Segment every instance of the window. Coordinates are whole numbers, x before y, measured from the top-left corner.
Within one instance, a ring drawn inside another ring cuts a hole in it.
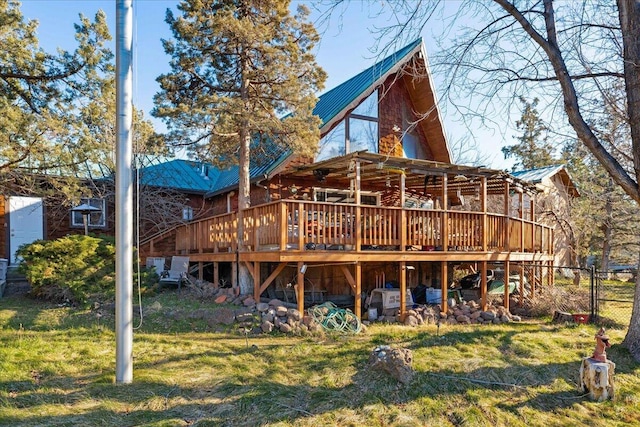
[[[106,219],[105,200],[100,198],[82,198],[79,204],[87,204],[100,210],[90,213],[87,217],[87,225],[90,227],[106,227]],[[84,220],[83,216],[80,212],[72,211],[71,214],[71,218],[72,226],[76,226],[80,227],[84,226]]]
[[[320,140],[319,149],[318,153],[316,157],[316,161],[320,161],[339,156],[352,152],[366,150],[373,153],[378,153],[379,130],[378,127],[378,94],[376,90],[358,105],[351,113]]]
[[[193,208],[189,206],[184,206],[182,212],[182,217],[183,221],[191,221],[193,218]]]
[[[320,188],[314,188],[314,200],[317,201],[335,203],[347,203],[351,204],[355,203],[355,193],[349,190],[328,189]],[[361,204],[366,205],[378,206],[380,201],[380,195],[375,192],[371,192],[361,191],[360,197],[361,199]]]

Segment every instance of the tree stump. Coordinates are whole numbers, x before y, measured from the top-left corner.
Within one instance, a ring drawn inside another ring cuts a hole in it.
[[[615,386],[614,381],[615,367],[615,363],[609,360],[602,362],[585,356],[582,360],[580,368],[580,391],[584,394],[588,393],[591,400],[600,402],[609,399],[614,399],[614,392]]]
[[[553,317],[552,320],[553,323],[564,323],[569,322],[573,323],[574,319],[571,313],[559,311],[554,311]]]

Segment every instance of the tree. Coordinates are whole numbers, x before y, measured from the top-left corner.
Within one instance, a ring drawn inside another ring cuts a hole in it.
[[[491,3],[470,1],[460,6],[451,21],[470,16],[465,28],[456,33],[451,26],[446,33],[448,40],[454,40],[435,61],[434,69],[446,77],[445,96],[459,110],[480,118],[489,114],[508,114],[511,103],[520,96],[535,96],[545,102],[551,116],[559,117],[561,112],[580,142],[584,145],[617,185],[636,203],[640,203],[640,56],[640,2],[632,0],[581,2],[525,1],[516,3],[506,0],[495,0]],[[607,144],[599,138],[593,126],[604,113],[597,100],[604,97],[616,85],[624,86],[624,117],[630,141],[630,154],[625,155]],[[398,17],[396,29],[403,31],[422,28],[432,17],[439,16],[437,9],[448,2],[421,3],[403,2],[403,7],[393,6],[392,12],[404,16]],[[631,321],[623,344],[640,361],[640,276],[636,282]]]
[[[514,171],[522,169],[533,169],[553,165],[556,161],[553,157],[554,146],[549,143],[546,134],[548,129],[540,117],[536,107],[539,101],[536,97],[532,102],[528,102],[524,97],[520,97],[520,101],[523,106],[522,116],[516,123],[516,128],[523,133],[519,136],[514,137],[520,142],[518,143],[501,149],[506,159],[513,157],[516,161],[512,169]]]
[[[55,54],[46,53],[39,47],[36,34],[37,22],[31,21],[25,22],[19,8],[19,2],[0,0],[0,103],[0,175],[4,186],[18,186],[25,190],[36,183],[30,177],[37,175],[55,173],[57,178],[50,180],[56,191],[70,196],[78,192],[76,178],[82,165],[94,158],[97,151],[104,151],[105,147],[96,145],[96,141],[88,136],[89,129],[78,119],[80,109],[90,106],[109,84],[108,75],[113,72],[112,59],[113,55],[104,45],[110,38],[104,13],[100,11],[92,22],[82,15],[75,28],[78,47],[72,52],[60,50]]]
[[[238,218],[238,243],[241,251],[242,211],[250,205],[250,150],[275,145],[303,155],[314,155],[319,141],[319,118],[313,115],[317,92],[324,86],[325,74],[316,64],[312,50],[319,37],[312,25],[307,22],[308,10],[301,5],[294,17],[289,14],[289,0],[184,0],[177,7],[183,13],[179,18],[167,10],[166,21],[170,26],[175,40],[163,40],[165,52],[171,56],[171,71],[157,78],[162,90],[155,96],[154,115],[163,119],[168,127],[168,140],[175,146],[186,146],[194,156],[222,167],[235,164],[239,165]],[[249,290],[243,283],[242,292]]]

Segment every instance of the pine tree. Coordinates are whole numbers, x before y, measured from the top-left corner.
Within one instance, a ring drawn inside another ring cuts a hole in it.
[[[313,26],[307,21],[308,10],[300,5],[294,17],[289,13],[289,0],[183,0],[178,7],[182,14],[178,18],[168,9],[166,19],[171,28],[174,40],[163,40],[165,52],[171,56],[171,71],[157,78],[162,90],[156,95],[154,114],[166,121],[169,141],[178,146],[186,146],[194,156],[222,167],[235,164],[239,165],[238,236],[242,236],[242,210],[249,206],[250,174],[250,151],[265,144],[276,145],[303,155],[315,155],[319,138],[319,118],[313,115],[317,91],[322,90],[325,74],[316,63],[312,51],[319,38]]]
[[[519,97],[523,107],[522,117],[516,123],[516,128],[523,133],[519,136],[514,136],[520,143],[502,148],[503,156],[507,159],[513,157],[516,161],[513,167],[514,171],[523,169],[528,170],[553,165],[555,161],[553,155],[554,146],[549,143],[546,134],[549,130],[540,117],[536,107],[539,101],[536,97],[532,102],[528,102],[525,98]]]
[[[110,38],[104,13],[99,12],[93,22],[82,16],[75,28],[78,47],[72,52],[60,50],[55,54],[47,53],[39,47],[37,35],[37,21],[25,21],[20,11],[18,2],[0,0],[0,108],[0,189],[27,193],[38,190],[32,176],[46,174],[54,174],[59,177],[50,181],[56,192],[72,197],[78,195],[77,176],[83,165],[97,161],[97,153],[103,153],[111,148],[97,144],[85,122],[80,119],[80,109],[91,108],[113,78],[112,53],[104,45]]]

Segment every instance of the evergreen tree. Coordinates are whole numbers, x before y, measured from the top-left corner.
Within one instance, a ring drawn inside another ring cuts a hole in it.
[[[525,98],[519,97],[523,107],[522,117],[516,123],[516,128],[523,133],[519,136],[513,136],[519,141],[517,144],[501,148],[505,159],[514,158],[516,162],[513,167],[513,171],[533,169],[553,165],[555,162],[553,155],[554,146],[548,142],[547,134],[548,129],[540,117],[536,107],[539,101],[536,97],[532,102],[528,102]]]
[[[319,138],[320,119],[312,114],[317,99],[315,93],[323,87],[325,74],[316,63],[312,50],[319,38],[313,26],[307,21],[308,10],[300,5],[294,17],[289,13],[289,0],[183,0],[177,8],[183,13],[178,18],[168,9],[166,19],[172,30],[174,40],[163,40],[164,49],[171,57],[171,71],[157,78],[162,90],[156,95],[154,114],[167,122],[168,140],[178,146],[187,146],[194,156],[221,166],[237,164],[239,168],[238,223],[238,236],[242,236],[242,210],[249,206],[250,175],[249,168],[251,146],[277,145],[304,155],[315,155]]]
[[[95,141],[90,138],[85,138],[87,129],[79,119],[79,109],[90,105],[95,99],[100,98],[105,85],[109,84],[107,76],[113,69],[111,62],[113,55],[104,45],[110,38],[104,13],[99,12],[93,22],[82,15],[76,29],[77,50],[70,52],[60,50],[55,54],[48,54],[39,47],[36,34],[37,22],[24,20],[17,1],[0,0],[0,114],[0,172],[5,178],[17,172],[44,174],[54,172],[60,174],[73,174],[79,165],[87,161],[96,151]]]

